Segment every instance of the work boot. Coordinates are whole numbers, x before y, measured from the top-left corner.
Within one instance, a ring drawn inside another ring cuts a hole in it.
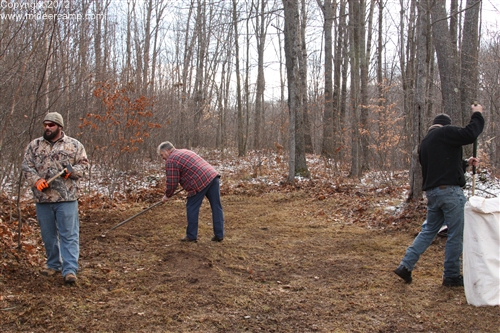
[[[408,284],[410,284],[412,281],[411,271],[408,270],[405,266],[401,265],[396,269],[395,268],[394,273],[398,275],[401,278]]]
[[[446,287],[457,287],[464,286],[463,280],[463,276],[461,275],[458,276],[453,278],[449,277],[444,277],[443,280],[442,285]]]
[[[64,283],[67,284],[73,284],[75,283],[77,278],[76,279],[76,275],[72,273],[68,273],[68,274],[64,276]]]
[[[213,236],[211,240],[212,241],[216,242],[220,242],[224,239],[217,236]]]
[[[50,277],[56,275],[54,274],[60,273],[60,271],[55,269],[49,268],[45,268],[39,272],[41,273],[39,274]]]
[[[195,242],[196,244],[197,240],[198,239],[193,239],[189,238],[187,236],[183,238],[179,241],[184,242]]]

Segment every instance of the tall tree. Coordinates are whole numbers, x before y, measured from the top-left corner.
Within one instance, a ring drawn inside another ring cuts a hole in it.
[[[153,0],[149,0],[144,4],[146,4],[145,13],[144,41],[144,61],[142,77],[143,86],[142,87],[142,93],[145,95],[148,91],[148,87],[153,84],[149,79],[150,59],[151,37],[151,25],[153,9]]]
[[[158,0],[156,4],[155,11],[155,23],[153,41],[153,57],[151,67],[151,79],[152,83],[150,92],[155,93],[158,88],[157,85],[156,71],[157,67],[159,50],[158,44],[158,40],[160,35],[160,25],[163,19],[163,15],[167,6],[162,0]]]
[[[301,55],[300,36],[300,30],[298,0],[283,0],[285,21],[284,25],[286,69],[287,73],[288,89],[289,125],[289,168],[288,181],[294,184],[294,179],[297,172],[296,149],[297,135],[300,135],[300,130],[295,127],[301,122],[297,120],[297,115],[300,110],[302,94],[301,93],[299,66],[300,66],[299,59]],[[309,173],[306,168],[302,173]]]
[[[479,77],[478,68],[479,46],[479,16],[481,0],[467,0],[464,18],[461,48],[461,53],[460,57],[461,61],[461,75],[460,84],[461,82],[460,92],[461,96],[462,124],[466,124],[470,118],[470,106],[472,102],[478,100]]]
[[[339,17],[339,22],[337,31],[337,46],[335,51],[334,64],[334,84],[333,99],[335,104],[334,111],[334,118],[335,124],[334,129],[334,133],[336,140],[336,146],[335,153],[338,161],[342,160],[344,152],[343,148],[346,142],[344,142],[344,133],[346,113],[348,65],[348,34],[346,12],[347,0],[340,0]]]
[[[360,90],[361,88],[360,99],[361,104],[360,109],[360,121],[362,129],[363,129],[360,142],[362,151],[362,159],[361,168],[363,172],[369,169],[369,132],[369,107],[368,109],[369,99],[368,83],[369,77],[369,67],[371,55],[371,47],[373,27],[373,15],[375,2],[371,0],[367,19],[365,16],[366,8],[366,4],[365,0],[361,0],[359,9],[360,31],[359,35],[360,39],[359,43],[360,69]],[[367,20],[368,24],[364,24]]]
[[[305,0],[300,0],[301,5],[299,10],[298,25],[298,34],[299,40],[297,40],[299,53],[297,53],[298,75],[299,83],[298,81],[296,93],[299,94],[295,117],[296,124],[295,131],[295,155],[295,174],[305,177],[310,176],[307,166],[306,159],[306,152],[308,152],[308,145],[309,147],[309,152],[312,152],[312,144],[310,134],[310,125],[308,116],[307,75],[307,52],[305,40],[306,20]]]
[[[430,62],[433,61],[432,56],[432,43],[430,23],[430,14],[427,1],[418,1],[417,5],[418,7],[416,34],[417,42],[415,89],[413,107],[411,111],[411,132],[412,144],[410,168],[410,188],[408,200],[417,201],[422,198],[422,171],[418,156],[418,147],[425,134],[426,112],[428,106],[429,94],[428,83],[431,79],[430,75],[431,71]]]
[[[349,56],[351,72],[350,93],[350,99],[351,115],[350,119],[351,123],[351,164],[350,177],[360,177],[362,172],[362,150],[360,146],[360,81],[361,37],[360,39],[361,29],[360,25],[362,24],[360,2],[359,0],[349,1]]]
[[[236,100],[237,106],[237,138],[238,156],[244,156],[246,153],[244,141],[244,126],[242,110],[241,83],[240,70],[239,49],[239,45],[238,38],[239,40],[238,25],[238,17],[237,0],[233,0],[232,21],[234,31],[235,53],[235,61],[236,83],[236,92],[237,96]]]
[[[308,60],[306,37],[306,32],[308,17],[307,15],[306,0],[300,0],[300,33],[301,41],[300,45],[301,53],[299,59],[299,70],[301,82],[301,104],[299,117],[297,119],[303,123],[298,128],[304,133],[299,137],[304,140],[303,143],[298,141],[297,162],[300,164],[297,166],[300,173],[307,169],[305,155],[305,153],[314,153],[313,148],[311,132],[311,126],[308,102]],[[304,154],[300,151],[304,149]],[[310,173],[306,172],[307,176]]]
[[[443,112],[449,114],[455,123],[461,122],[460,101],[459,62],[452,33],[448,25],[448,16],[446,11],[445,4],[441,1],[435,0],[431,7],[432,29],[434,46],[436,51],[441,87],[441,92],[443,104]]]
[[[267,32],[267,28],[269,24],[269,15],[266,13],[268,0],[258,0],[255,4],[255,33],[257,53],[257,72],[255,102],[254,133],[254,149],[260,149],[262,136],[261,133],[262,127],[264,123],[264,95],[265,87],[264,64],[264,54]]]
[[[198,0],[197,6],[196,23],[197,46],[196,69],[194,88],[194,105],[192,118],[193,120],[193,130],[191,136],[193,146],[197,148],[200,144],[200,124],[206,105],[206,91],[207,87],[204,85],[205,75],[205,71],[206,53],[207,55],[209,41],[207,33],[207,24],[206,17],[207,19],[206,1]]]
[[[325,41],[324,46],[325,57],[324,72],[324,101],[323,124],[323,139],[321,151],[321,156],[328,158],[332,158],[334,153],[334,118],[333,81],[333,31],[332,33],[335,12],[334,7],[335,2],[329,0],[325,0],[323,4],[318,0],[316,0],[323,14],[324,24],[323,22],[324,38]]]

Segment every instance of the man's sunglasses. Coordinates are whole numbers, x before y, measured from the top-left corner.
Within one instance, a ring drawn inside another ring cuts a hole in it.
[[[43,127],[45,128],[46,127],[53,127],[58,125],[55,123],[50,122],[48,123],[43,123]]]

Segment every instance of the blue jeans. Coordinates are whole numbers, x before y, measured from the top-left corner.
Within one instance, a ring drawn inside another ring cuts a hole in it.
[[[68,201],[70,202],[47,203],[36,203],[36,210],[37,218],[41,231],[42,239],[44,243],[47,259],[47,267],[56,270],[62,270],[63,277],[70,273],[76,274],[78,269],[79,247],[79,228],[78,205],[78,201]]]
[[[218,176],[212,180],[212,182],[202,190],[194,195],[195,196],[188,197],[186,205],[187,217],[187,223],[186,236],[191,239],[198,239],[198,223],[200,207],[205,196],[209,199],[212,212],[212,218],[214,234],[219,238],[224,238],[224,220],[223,211],[220,198],[220,180]]]
[[[406,253],[401,262],[408,270],[412,271],[420,257],[430,245],[439,231],[442,225],[446,224],[448,228],[448,234],[445,248],[444,277],[454,278],[461,274],[461,256],[463,249],[464,209],[466,199],[460,186],[448,186],[442,189],[438,187],[426,191],[427,202],[427,222],[423,224],[422,229],[415,239],[412,245],[407,248]]]

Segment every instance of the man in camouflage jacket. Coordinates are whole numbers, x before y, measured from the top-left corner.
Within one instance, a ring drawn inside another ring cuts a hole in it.
[[[26,150],[22,166],[25,177],[32,190],[36,205],[37,218],[39,223],[47,257],[46,269],[41,272],[49,277],[61,271],[65,283],[75,283],[78,268],[79,248],[79,223],[77,194],[78,190],[78,180],[84,175],[88,168],[88,160],[84,147],[79,141],[64,134],[63,130],[64,124],[62,116],[56,112],[49,112],[43,121],[44,135],[30,142]],[[63,170],[62,174],[48,183],[49,180]]]

